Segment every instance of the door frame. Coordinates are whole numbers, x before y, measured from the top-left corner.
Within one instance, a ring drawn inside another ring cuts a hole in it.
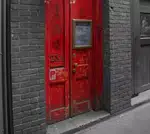
[[[138,95],[139,92],[138,91],[136,83],[136,79],[137,77],[136,72],[137,68],[136,63],[136,58],[137,58],[136,56],[138,52],[140,52],[139,48],[140,46],[140,11],[139,13],[140,7],[140,0],[132,0],[131,3],[131,40],[132,44],[131,42],[132,46],[132,95],[133,97]]]
[[[137,62],[136,64],[137,54],[141,53],[140,52],[142,39],[141,41],[140,37],[140,13],[141,11],[146,13],[150,12],[148,9],[150,9],[150,6],[147,10],[144,6],[144,8],[140,8],[142,7],[140,3],[140,1],[143,1],[141,0],[132,0],[131,3],[131,29],[132,35],[131,33],[132,41],[132,77],[133,75],[132,79],[133,83],[132,81],[132,97],[136,96],[140,93],[142,89],[146,89],[148,88],[144,86],[140,88],[136,86],[137,82],[136,80],[137,76],[136,72],[137,70]],[[150,85],[147,86],[150,87]]]

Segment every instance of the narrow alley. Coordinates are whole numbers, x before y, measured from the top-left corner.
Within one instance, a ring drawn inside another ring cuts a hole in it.
[[[83,130],[75,134],[150,134],[150,103],[143,105],[125,113],[117,116],[108,120],[104,122],[102,122],[96,125],[85,130]]]

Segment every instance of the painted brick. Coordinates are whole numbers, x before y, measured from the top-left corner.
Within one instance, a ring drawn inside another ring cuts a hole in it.
[[[131,93],[131,78],[132,80],[131,73],[131,58],[132,60],[131,53],[131,34],[130,13],[130,0],[106,0],[108,1],[104,1],[105,6],[104,7],[104,37],[104,86],[107,91],[105,98],[109,100],[107,108],[112,113],[118,112],[121,111],[126,108],[130,107]]]
[[[38,101],[37,97],[35,98],[30,99],[30,104],[38,103]]]
[[[26,100],[22,100],[18,102],[14,102],[13,105],[14,108],[23,106],[24,105],[28,105],[29,104],[29,100],[28,99]]]
[[[40,126],[45,123],[45,101],[44,84],[40,82],[44,79],[44,75],[41,75],[39,71],[44,68],[44,58],[42,60],[41,57],[44,57],[44,1],[42,0],[12,0],[11,3],[11,40],[12,48],[11,52],[12,58],[12,75],[13,97],[13,106],[14,122],[14,126],[15,134],[19,134],[37,132],[44,132]],[[34,115],[31,111],[37,111]],[[39,113],[38,109],[41,109]],[[34,124],[31,126],[31,122]],[[45,129],[47,128],[42,128]]]

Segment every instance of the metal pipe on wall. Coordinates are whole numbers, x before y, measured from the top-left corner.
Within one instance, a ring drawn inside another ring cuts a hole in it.
[[[4,118],[3,119],[3,123],[1,119],[0,121],[0,134],[13,134],[13,120],[12,101],[12,93],[11,68],[11,31],[10,22],[11,24],[10,15],[10,0],[1,0],[0,3],[0,23],[1,21],[0,30],[0,102],[1,100],[0,107],[0,119]]]
[[[0,133],[3,134],[4,134],[4,125],[3,114],[4,116],[3,109],[3,95],[2,80],[2,1],[0,1],[0,10],[1,8],[0,13],[0,23],[1,21],[0,29],[0,43],[1,41],[0,46]]]

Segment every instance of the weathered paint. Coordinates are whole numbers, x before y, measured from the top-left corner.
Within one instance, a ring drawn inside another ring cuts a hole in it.
[[[69,88],[68,84],[69,84],[68,80],[69,63],[65,61],[69,61],[68,58],[68,49],[67,51],[68,45],[65,40],[65,35],[67,30],[65,28],[65,4],[64,0],[52,0],[48,2],[46,2],[46,40],[45,50],[46,56],[45,54],[46,64],[45,74],[46,78],[46,102],[47,116],[47,120],[49,123],[53,123],[53,122],[62,120],[66,118],[68,118],[69,114],[69,97]]]
[[[99,104],[99,99],[101,95],[102,87],[102,35],[101,28],[102,30],[101,8],[102,4],[100,0],[93,1],[89,0],[81,0],[83,1],[75,0],[51,0],[45,2],[46,12],[46,31],[45,54],[45,68],[46,102],[47,120],[49,123],[53,123],[57,121],[63,120],[71,116],[82,113],[88,111],[92,109],[97,109],[97,105],[94,103]],[[72,19],[77,19],[92,20],[92,47],[88,48],[77,49],[73,48],[73,30],[73,26]],[[72,73],[74,68],[77,72]]]

